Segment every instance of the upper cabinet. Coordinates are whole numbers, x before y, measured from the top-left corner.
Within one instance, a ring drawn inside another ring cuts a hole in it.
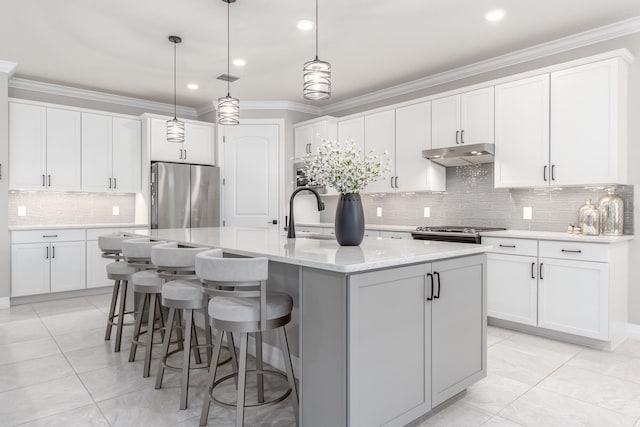
[[[335,119],[331,117],[326,117],[321,120],[315,120],[310,123],[306,123],[294,126],[294,158],[298,159],[310,155],[317,154],[317,150],[322,144],[322,140],[333,140],[337,138],[337,127]]]
[[[370,193],[394,191],[395,171],[396,171],[395,162],[395,110],[392,109],[365,116],[365,155],[373,154],[380,155],[387,152],[391,160],[390,167],[390,171],[387,177],[371,183],[367,186],[365,191]]]
[[[140,192],[141,132],[140,120],[88,113],[82,113],[82,190],[90,191]]]
[[[19,189],[70,191],[81,189],[81,161],[80,112],[15,102],[9,102],[9,124],[10,188]]]
[[[363,116],[345,120],[343,120],[338,122],[338,138],[341,143],[349,142],[353,142],[356,147],[364,154],[365,142],[364,143],[365,133],[365,120]]]
[[[438,99],[432,101],[432,148],[443,148],[463,144],[494,143],[494,87],[490,87]]]
[[[185,142],[181,144],[173,143],[167,141],[166,132],[166,118],[160,118],[152,117],[148,119],[148,129],[150,134],[151,156],[151,161],[163,161],[181,163],[188,163],[206,165],[215,165],[214,152],[214,145],[215,137],[214,124],[191,122],[193,121],[185,122]]]

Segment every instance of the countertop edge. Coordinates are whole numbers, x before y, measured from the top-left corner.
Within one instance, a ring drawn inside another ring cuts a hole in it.
[[[558,232],[535,231],[523,230],[505,230],[503,231],[480,232],[481,236],[486,237],[522,238],[525,239],[579,242],[591,243],[612,244],[624,242],[634,239],[634,235],[610,236],[587,236],[580,234],[573,234]]]
[[[113,228],[147,228],[149,224],[121,223],[117,223],[113,224],[64,224],[42,225],[14,225],[8,226],[8,231],[28,231],[32,230],[55,229],[90,229]]]
[[[410,232],[415,231],[416,227],[412,226],[396,225],[372,224],[365,224],[365,230],[387,231],[406,232]],[[334,228],[334,223],[296,223],[296,227],[306,227],[329,228]]]

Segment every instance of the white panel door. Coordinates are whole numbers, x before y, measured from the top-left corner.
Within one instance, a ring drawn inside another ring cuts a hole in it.
[[[534,326],[537,326],[537,257],[506,255],[490,253],[487,256],[487,315],[496,318]]]
[[[257,125],[250,125],[227,126],[221,127],[225,137],[225,141],[223,146],[224,154],[223,176],[225,181],[223,188],[224,194],[224,217],[225,225],[233,226],[270,227],[278,227],[272,222],[279,219],[279,205],[280,201],[279,186],[279,150],[280,126],[275,124]]]
[[[168,142],[166,135],[166,120],[153,118],[148,121],[149,122],[151,137],[151,161],[184,162],[183,158],[183,148],[182,144]]]
[[[350,119],[338,122],[338,138],[341,143],[352,142],[357,148],[361,150],[362,155],[364,155],[365,139],[365,132],[364,117],[358,117],[356,118]]]
[[[392,180],[395,176],[395,110],[389,110],[365,116],[365,155],[371,154],[382,155],[386,152],[391,160],[389,165],[391,170],[386,177],[381,177],[376,181],[371,183],[365,188],[365,192],[371,193],[380,192],[388,192],[393,191]]]
[[[432,101],[432,141],[431,139],[432,148],[441,148],[454,146],[460,143],[460,95],[453,96],[437,99]]]
[[[119,192],[127,192],[131,193],[140,191],[141,183],[141,125],[139,120],[114,117],[113,122],[112,162],[113,190]]]
[[[47,188],[53,190],[81,190],[81,166],[82,162],[81,153],[81,112],[61,109],[47,108]]]
[[[200,125],[189,123],[185,123],[185,142],[183,146],[183,162],[204,165],[214,165],[214,128],[210,126]]]
[[[81,135],[82,147],[82,189],[85,191],[108,191],[113,187],[112,172],[112,117],[110,116],[86,113],[82,113],[81,119],[82,127]]]
[[[51,292],[56,292],[80,289],[84,289],[86,282],[86,250],[85,241],[75,241],[73,242],[60,242],[51,244],[51,254],[50,258],[51,270]]]
[[[460,144],[494,143],[494,86],[461,94],[461,123]]]
[[[538,326],[545,328],[601,340],[608,340],[608,263],[587,262],[581,261],[546,258],[540,257],[540,273],[538,291]]]
[[[86,241],[86,287],[89,288],[101,287],[113,285],[113,281],[108,279],[106,271],[106,265],[114,261],[102,257],[102,252],[98,246],[98,241]]]
[[[394,183],[398,191],[418,191],[422,190],[439,191],[445,191],[446,185],[446,169],[422,157],[422,150],[431,149],[431,102],[427,102],[396,109],[395,127],[396,131],[395,140],[395,173],[396,179]]]
[[[50,247],[48,243],[32,243],[30,244],[15,244],[11,245],[11,297],[49,293],[50,273]]]
[[[495,187],[506,187],[510,188],[548,185],[550,177],[549,163],[549,75],[545,74],[496,86],[495,91]]]
[[[619,98],[618,59],[598,62],[551,73],[551,152],[552,184],[557,185],[592,184],[617,182],[618,146],[618,112]]]
[[[46,109],[42,107],[10,102],[9,107],[9,184],[11,189],[44,189],[46,185]]]

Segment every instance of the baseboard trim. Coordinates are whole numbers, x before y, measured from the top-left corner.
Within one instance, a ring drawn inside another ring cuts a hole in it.
[[[0,298],[0,309],[6,309],[10,308],[10,298],[8,297],[2,297],[4,298]]]
[[[25,296],[9,298],[11,305],[17,305],[35,303],[55,300],[78,297],[106,294],[113,292],[113,286],[112,286],[75,290],[62,292]]]
[[[628,326],[628,338],[631,339],[636,340],[640,340],[640,324],[629,323]]]

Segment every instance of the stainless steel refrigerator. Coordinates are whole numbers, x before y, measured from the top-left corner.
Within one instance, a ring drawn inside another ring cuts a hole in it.
[[[220,220],[220,172],[218,167],[184,164],[156,162],[151,165],[151,228],[182,228],[215,227],[219,226]]]

